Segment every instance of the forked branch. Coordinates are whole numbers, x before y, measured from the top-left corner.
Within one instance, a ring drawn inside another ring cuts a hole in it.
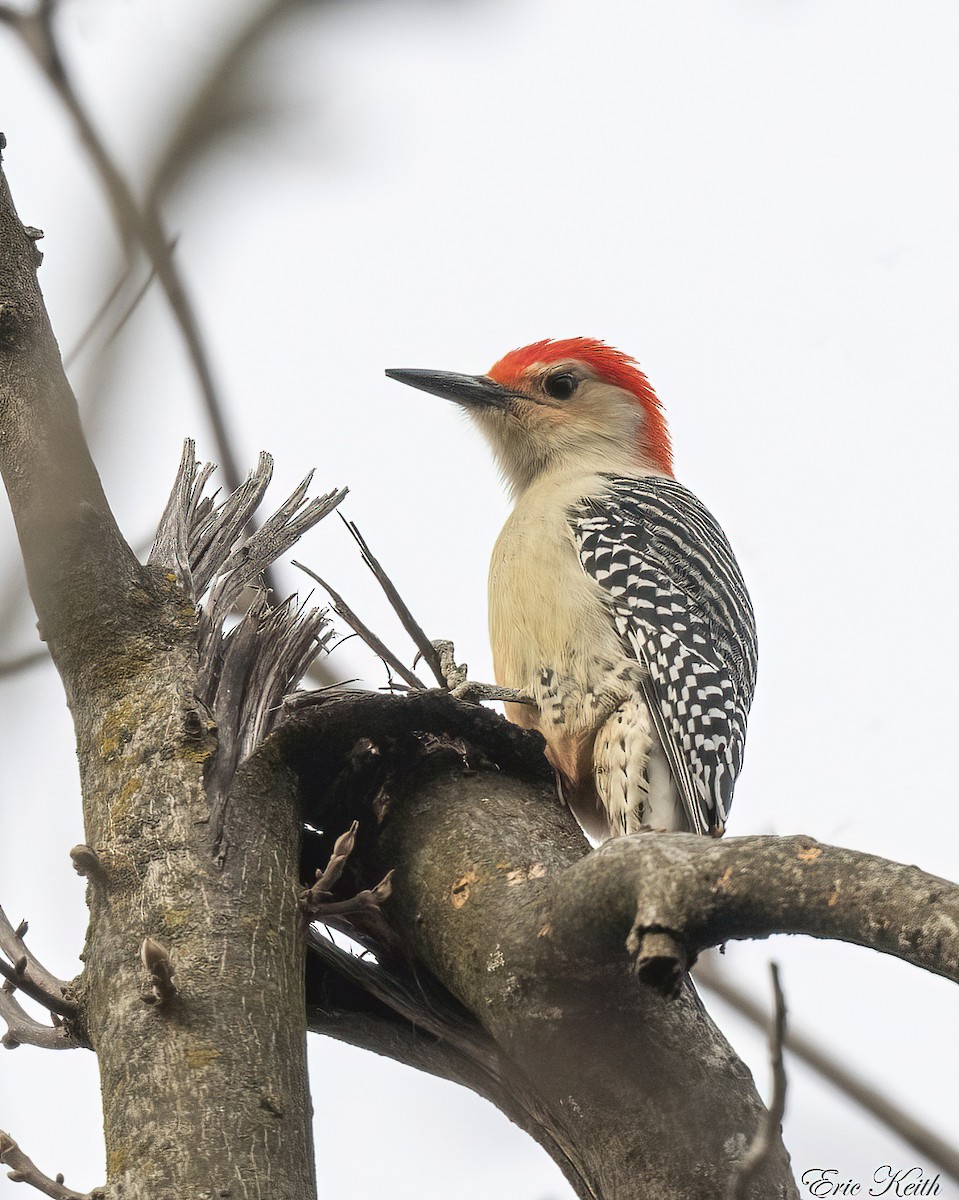
[[[59,1017],[75,1017],[78,1010],[76,1002],[68,996],[68,984],[52,975],[37,959],[26,945],[27,922],[22,922],[15,929],[0,907],[0,974],[4,975],[6,991],[19,990]]]
[[[112,635],[103,652],[117,652],[126,634],[142,625],[142,570],[120,533],[106,499],[82,432],[76,402],[60,363],[59,350],[48,321],[36,276],[38,258],[32,234],[18,219],[4,174],[0,171],[0,277],[3,281],[0,316],[0,467],[11,504],[41,635],[48,644],[69,692],[78,685],[89,659],[90,631],[109,624]]]

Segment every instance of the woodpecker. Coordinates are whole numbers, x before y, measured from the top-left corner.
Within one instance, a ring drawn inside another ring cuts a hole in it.
[[[653,829],[722,835],[742,761],[747,718],[755,687],[757,646],[753,608],[730,544],[713,515],[674,477],[670,437],[661,403],[634,359],[593,338],[539,341],[506,354],[483,376],[419,370],[387,370],[387,376],[460,404],[489,440],[515,504],[493,550],[489,581],[490,634],[497,682],[533,701],[506,704],[509,719],[542,732],[561,793],[586,833],[596,840]]]

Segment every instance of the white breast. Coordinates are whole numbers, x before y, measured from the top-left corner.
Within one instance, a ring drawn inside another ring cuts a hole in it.
[[[604,481],[594,474],[559,480],[544,479],[523,492],[497,541],[491,561],[489,589],[490,634],[498,683],[523,690],[535,697],[544,717],[571,727],[594,726],[603,712],[608,712],[615,693],[627,695],[635,688],[635,661],[626,655],[609,615],[602,589],[583,572],[565,513],[582,497],[602,494]],[[615,680],[625,670],[632,679]]]

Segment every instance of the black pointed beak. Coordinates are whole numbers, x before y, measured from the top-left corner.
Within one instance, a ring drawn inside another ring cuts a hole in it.
[[[409,369],[392,369],[385,372],[388,377],[418,389],[455,402],[469,408],[509,408],[512,393],[485,375],[474,376],[450,372]]]

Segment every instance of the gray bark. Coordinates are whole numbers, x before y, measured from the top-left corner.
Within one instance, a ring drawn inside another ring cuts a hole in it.
[[[305,1069],[304,940],[296,904],[301,823],[290,773],[255,763],[235,780],[226,818],[231,849],[221,870],[215,863],[203,773],[217,751],[216,729],[196,701],[198,666],[195,600],[177,583],[176,563],[141,567],[117,529],[83,438],[73,395],[64,375],[35,276],[39,255],[14,210],[5,178],[0,177],[0,466],[15,518],[39,626],[61,675],[75,722],[87,840],[100,863],[88,871],[91,916],[79,995],[78,1032],[97,1052],[103,1086],[107,1195],[135,1198],[234,1196],[311,1200],[315,1191],[309,1096]],[[142,1000],[148,979],[140,960],[141,944],[149,936],[171,956],[177,995],[163,1005]]]
[[[559,804],[537,739],[470,705],[431,692],[401,702],[373,696],[337,700],[298,714],[266,744],[301,775],[309,818],[338,831],[347,810],[360,816],[352,889],[394,868],[393,894],[384,910],[404,949],[394,958],[387,944],[380,971],[396,980],[392,1006],[388,984],[381,980],[384,999],[361,1029],[352,1028],[333,984],[311,981],[311,1026],[463,1082],[494,1101],[545,1147],[561,1166],[580,1197],[610,1200],[703,1200],[723,1194],[731,1172],[762,1123],[764,1111],[749,1073],[710,1020],[687,978],[670,998],[640,982],[624,945],[630,924],[620,929],[597,920],[592,954],[557,943],[550,914],[571,873],[593,858],[571,814]],[[780,1139],[747,1190],[756,1200],[797,1195]],[[420,1014],[408,1008],[415,983],[427,1001]],[[449,1004],[428,989],[435,979],[452,995]],[[360,743],[351,756],[342,753],[351,736]]]

